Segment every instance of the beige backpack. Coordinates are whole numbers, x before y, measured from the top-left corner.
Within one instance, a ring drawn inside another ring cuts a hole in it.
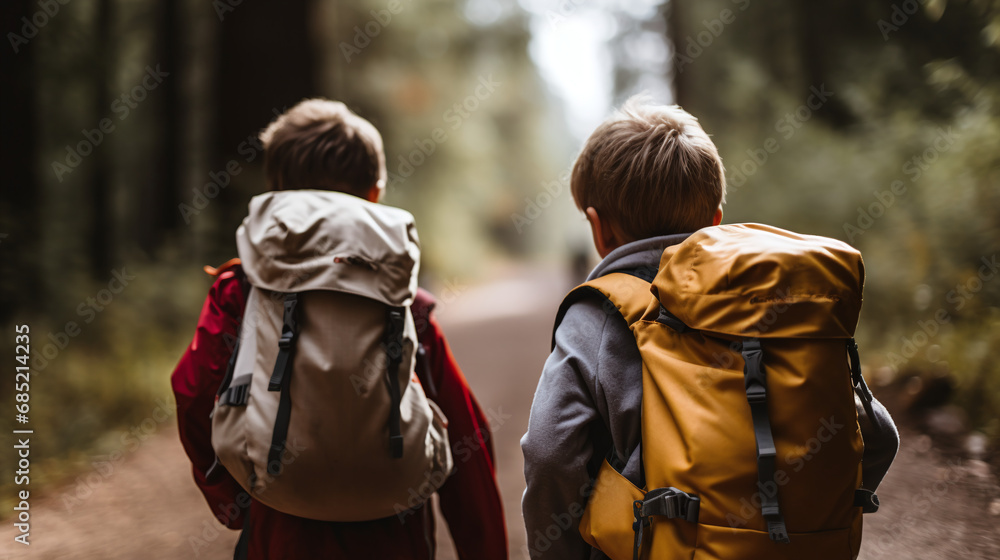
[[[301,190],[266,193],[251,199],[249,214],[237,231],[238,252],[250,286],[239,338],[213,410],[212,443],[220,462],[256,500],[277,510],[301,517],[330,521],[360,521],[392,516],[422,503],[443,484],[451,470],[452,460],[444,416],[434,403],[428,400],[414,373],[417,334],[409,306],[416,292],[419,248],[413,217],[403,210],[375,204],[344,193]]]

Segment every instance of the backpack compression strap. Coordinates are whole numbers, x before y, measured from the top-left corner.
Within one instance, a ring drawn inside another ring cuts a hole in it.
[[[758,478],[761,497],[761,512],[766,522],[771,540],[780,543],[790,542],[787,530],[778,501],[778,486],[775,481],[776,469],[776,449],[769,420],[766,373],[763,363],[763,353],[759,338],[748,338],[743,341],[741,350],[744,361],[744,369],[746,396],[750,406],[757,451]]]
[[[776,449],[770,424],[768,408],[766,371],[763,362],[763,350],[759,338],[747,338],[742,342],[741,351],[744,362],[745,389],[751,412],[757,450],[758,479],[761,496],[761,511],[767,525],[770,538],[775,542],[788,544],[790,540],[778,500],[778,486],[774,481],[776,470]],[[849,356],[852,383],[866,410],[870,415],[873,397],[861,373],[860,358],[856,341],[852,337],[846,344]],[[862,508],[863,513],[873,513],[879,510],[879,500],[874,492],[863,489],[856,489],[853,506]],[[661,305],[657,321],[679,332],[688,332],[690,328]],[[633,528],[636,533],[634,552],[637,560],[642,536],[643,519],[640,515],[642,502],[638,501],[634,503],[636,523]],[[693,521],[697,522],[697,504],[695,504]],[[678,510],[675,517],[689,517]],[[698,499],[670,487],[688,498]],[[649,492],[648,496],[660,489]]]
[[[874,398],[862,375],[858,345],[854,338],[847,340],[847,347],[854,390],[859,397],[869,418],[874,418],[875,414],[872,405]],[[862,508],[863,513],[876,513],[880,506],[878,496],[872,491],[861,488],[855,491],[854,506]]]
[[[235,338],[232,343],[232,350],[223,379],[216,394],[217,401],[222,405],[245,406],[249,395],[249,382],[244,387],[232,386],[236,361],[242,337],[243,315],[238,318]],[[217,276],[226,270],[232,268],[235,276],[239,282],[244,299],[244,306],[249,295],[250,285],[242,268],[239,264],[239,259],[232,259],[217,269],[205,265],[205,271],[213,276]],[[225,470],[216,454],[213,461],[205,473],[205,478],[209,481],[214,480],[216,474]],[[214,415],[215,407],[209,415],[210,420]],[[228,344],[230,339],[224,338]]]
[[[700,499],[695,495],[686,493],[674,487],[666,487],[652,490],[646,493],[641,500],[634,500],[633,505],[634,520],[633,527],[634,537],[633,560],[639,560],[644,528],[650,525],[652,516],[663,516],[669,519],[679,518],[692,523],[698,523],[700,508]]]
[[[400,307],[388,307],[387,312],[386,325],[383,343],[387,356],[387,363],[386,376],[390,398],[390,408],[388,425],[390,450],[392,458],[401,458],[403,454],[403,437],[401,433],[401,416],[400,412],[401,394],[399,379],[399,371],[402,362],[403,340],[405,309]]]
[[[286,445],[291,409],[291,398],[289,388],[294,351],[299,329],[297,309],[298,301],[298,293],[289,293],[284,296],[284,307],[282,333],[278,343],[279,349],[274,369],[268,385],[268,391],[280,391],[279,404],[274,427],[270,449],[268,455],[267,472],[274,477],[281,473],[281,456]]]
[[[238,319],[236,331],[236,337],[232,342],[232,348],[230,357],[227,363],[227,368],[224,376],[216,395],[220,399],[224,397],[233,380],[235,365],[240,346],[242,335],[243,318],[242,314]],[[232,259],[217,269],[207,266],[205,268],[208,273],[214,276],[220,274],[226,270],[232,268],[234,275],[240,283],[241,289],[244,299],[244,305],[249,296],[250,286],[245,273],[239,265],[239,259]],[[225,338],[227,345],[231,339]]]
[[[761,498],[761,513],[767,525],[769,536],[774,542],[788,544],[790,540],[778,500],[778,486],[775,481],[777,455],[768,413],[768,401],[766,373],[763,362],[763,353],[760,338],[745,338],[741,346],[741,353],[744,360],[744,373],[746,397],[750,407],[757,452],[758,480]],[[657,321],[680,333],[693,330],[661,305]],[[637,533],[637,544],[640,537]]]

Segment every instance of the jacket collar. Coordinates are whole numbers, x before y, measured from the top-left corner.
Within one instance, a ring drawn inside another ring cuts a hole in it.
[[[684,241],[691,234],[685,233],[643,239],[629,243],[617,248],[607,255],[593,270],[586,280],[589,281],[613,272],[619,272],[644,267],[657,269],[663,252],[666,248]]]

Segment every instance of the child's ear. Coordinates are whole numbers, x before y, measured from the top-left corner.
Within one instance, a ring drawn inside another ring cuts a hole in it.
[[[380,185],[379,183],[374,183],[370,188],[364,198],[370,202],[378,203],[384,193],[384,189]]]
[[[585,211],[587,218],[590,223],[595,247],[601,258],[603,258],[612,251],[622,244],[610,223],[601,218],[595,208],[589,206]]]
[[[722,206],[718,207],[714,216],[712,225],[717,226],[721,223],[723,216],[723,211]]]

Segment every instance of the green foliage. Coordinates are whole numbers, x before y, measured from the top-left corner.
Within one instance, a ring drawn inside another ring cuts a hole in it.
[[[145,437],[176,424],[169,375],[190,340],[195,321],[211,279],[194,267],[179,267],[172,264],[168,262],[144,262],[125,271],[132,277],[117,295],[110,292],[108,282],[66,283],[48,315],[21,313],[15,323],[30,325],[32,361],[29,425],[14,425],[12,416],[4,419],[0,444],[9,449],[13,445],[11,429],[29,428],[35,431],[31,438],[31,489],[42,489],[53,483],[68,483],[72,497],[88,488],[75,477],[91,475],[91,486],[108,478],[107,464],[115,464],[139,448]],[[13,498],[13,476],[0,481],[0,494],[5,499]],[[0,347],[3,356],[13,356],[13,336],[5,336]],[[0,384],[0,400],[11,403],[13,383]],[[14,333],[13,324],[4,326],[4,333]],[[3,502],[1,511],[12,511]]]
[[[402,180],[391,180],[385,202],[407,208],[416,216],[424,248],[422,270],[429,281],[477,276],[494,259],[526,254],[546,242],[545,233],[562,224],[537,225],[523,235],[512,235],[511,213],[540,191],[542,182],[556,179],[570,157],[564,126],[528,54],[527,17],[513,5],[500,8],[499,18],[474,24],[464,16],[464,0],[437,0],[429,3],[313,0],[283,4],[284,10],[245,3],[218,14],[210,3],[99,0],[67,4],[31,42],[33,80],[27,86],[39,109],[29,120],[37,129],[38,142],[22,142],[23,152],[8,158],[34,171],[34,185],[16,185],[37,194],[32,208],[0,208],[4,258],[14,253],[39,281],[19,281],[13,274],[0,281],[4,296],[0,323],[30,325],[36,363],[31,392],[33,489],[51,482],[71,481],[97,459],[123,449],[122,436],[170,397],[169,375],[189,339],[210,281],[199,269],[235,257],[234,231],[246,214],[246,203],[265,189],[260,152],[252,150],[252,140],[277,110],[315,94],[343,101],[379,128],[385,140],[388,169],[398,179],[402,157],[413,169]],[[276,13],[316,30],[306,54],[265,40],[279,31],[262,14]],[[316,88],[282,97],[288,90],[268,89],[272,74],[315,75]],[[131,99],[150,67],[162,62],[169,82],[148,91],[139,88],[142,101],[123,106],[123,95]],[[127,271],[136,277],[99,310],[88,302],[107,288],[115,272]],[[226,97],[224,85],[234,77],[258,84],[265,94],[245,100]],[[30,223],[39,223],[35,246],[23,243]],[[0,341],[4,356],[12,356],[13,335]],[[0,386],[0,400],[10,402],[10,383]],[[170,102],[167,84],[179,90],[180,103]],[[93,131],[108,119],[108,131],[97,137]],[[179,20],[170,24],[163,15],[175,12]],[[181,123],[170,138],[167,125]],[[4,498],[11,480],[0,482]]]
[[[997,360],[997,349],[1000,345],[1000,308],[992,307],[978,312],[976,318],[961,323],[943,333],[940,342],[940,357],[935,349],[931,349],[927,358],[945,363],[955,378],[957,389],[955,400],[968,414],[972,425],[982,431],[996,443],[1000,445],[1000,417],[997,413],[1000,408],[1000,364]]]
[[[867,265],[866,301],[860,336],[873,366],[935,365],[951,369],[958,387],[955,397],[978,427],[999,438],[1000,384],[998,333],[1000,274],[978,276],[1000,247],[1000,1],[929,0],[903,22],[892,23],[895,2],[858,0],[830,3],[806,1],[672,0],[651,11],[649,21],[633,21],[607,7],[620,32],[609,45],[620,99],[656,70],[635,65],[629,53],[646,34],[664,33],[663,13],[678,54],[692,58],[672,70],[680,102],[698,117],[721,149],[730,183],[726,222],[753,221],[844,239],[862,250]],[[181,220],[165,200],[193,204],[195,192],[224,170],[237,145],[218,146],[220,139],[254,137],[272,109],[253,106],[265,119],[229,125],[247,130],[214,130],[213,112],[239,100],[216,97],[227,68],[216,57],[216,42],[255,41],[253,3],[242,3],[220,20],[208,4],[184,3],[182,48],[173,74],[184,102],[174,107],[160,88],[122,118],[112,103],[140,83],[146,67],[167,54],[159,2],[119,1],[70,3],[28,47],[34,50],[37,142],[27,143],[23,165],[35,165],[35,208],[0,209],[4,238],[0,251],[19,251],[19,225],[40,221],[37,247],[11,261],[36,269],[35,298],[18,306],[10,324],[29,323],[35,352],[44,357],[48,345],[58,351],[32,378],[33,484],[71,479],[101,457],[133,447],[122,439],[170,395],[168,376],[189,338],[210,280],[198,268],[236,256],[232,237],[251,196],[265,190],[260,155],[233,160],[241,169],[189,220]],[[423,269],[430,280],[482,275],[496,259],[561,255],[566,249],[569,195],[565,184],[554,209],[520,233],[511,222],[567,169],[575,145],[528,52],[532,24],[518,7],[502,3],[494,17],[470,22],[464,0],[392,4],[403,8],[387,17],[388,1],[294,2],[310,14],[317,68],[286,51],[256,62],[262,82],[278,64],[316,75],[317,94],[342,100],[382,130],[391,177],[386,202],[407,208],[416,216],[424,248]],[[116,127],[70,174],[57,177],[52,167],[107,116]],[[85,309],[123,266],[136,277],[98,313]],[[164,158],[166,122],[182,121],[178,159]],[[63,349],[56,348],[69,320],[81,327]],[[178,165],[178,185],[159,180],[165,166]],[[5,274],[3,295],[26,288]],[[106,66],[108,83],[95,83],[95,69]],[[5,336],[0,347],[9,357],[13,338]],[[102,16],[113,37],[98,34]],[[0,399],[9,402],[11,386],[2,385]],[[112,6],[110,19],[96,5]]]
[[[351,48],[366,42],[357,36],[373,18],[372,12],[386,8],[385,0],[368,0],[336,7],[343,17],[327,21],[324,46],[332,60],[327,71],[336,89],[330,94],[341,99],[380,128],[385,141],[389,182],[386,203],[408,208],[416,217],[422,243],[422,270],[441,279],[481,275],[484,265],[500,256],[523,255],[546,243],[544,227],[532,228],[524,235],[512,235],[511,212],[523,212],[524,198],[542,191],[542,183],[556,178],[571,156],[564,124],[550,116],[555,109],[528,54],[528,17],[512,7],[502,8],[495,22],[482,25],[472,24],[463,15],[464,2],[441,0],[424,4],[406,4],[359,53]]]
[[[917,363],[949,368],[958,385],[954,400],[967,410],[974,427],[996,431],[995,419],[1000,411],[1000,375],[994,322],[1000,307],[1000,273],[992,264],[1000,250],[1000,76],[982,70],[1000,59],[1000,45],[992,31],[1000,19],[1000,2],[929,2],[884,39],[877,23],[893,14],[891,2],[850,7],[788,1],[750,5],[677,77],[689,97],[680,101],[699,118],[720,147],[731,188],[725,216],[727,222],[756,221],[842,239],[861,249],[866,265],[865,305],[859,334],[869,363],[900,369]],[[732,2],[716,1],[684,4],[682,30],[699,31],[702,19],[715,17]],[[818,36],[822,42],[820,54],[810,59],[808,46]]]

